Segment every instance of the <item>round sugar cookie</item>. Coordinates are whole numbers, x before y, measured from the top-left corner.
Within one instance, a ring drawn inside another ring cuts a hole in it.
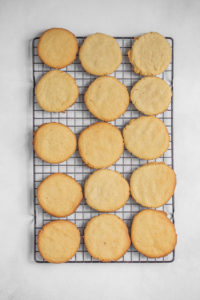
[[[89,176],[85,183],[84,188],[84,192],[87,204],[94,209],[104,212],[111,212],[117,210],[126,204],[129,197],[129,184],[122,175],[118,172],[112,170],[106,169],[102,169],[95,172]]]
[[[132,119],[129,123],[123,130],[123,134],[125,146],[130,153],[139,158],[147,160],[154,159],[160,157],[168,148],[170,139],[168,131],[164,123],[159,119],[155,117],[151,116],[143,116],[137,119]]]
[[[165,212],[153,210],[143,210],[137,214],[133,219],[131,230],[131,238],[133,245],[136,249],[138,251],[144,255],[151,258],[156,258],[163,257],[167,255],[173,251],[176,245],[177,240],[177,236],[175,228],[172,222],[170,221]]]
[[[149,163],[142,166],[135,170],[132,174],[130,180],[130,186],[131,194],[135,201],[141,205],[146,207],[155,208],[159,207],[167,203],[174,193],[175,188],[176,184],[176,176],[174,171],[169,166],[162,162],[155,162],[153,163]]]
[[[70,64],[75,60],[77,52],[78,52],[78,43],[76,38],[74,34],[71,32],[63,28],[53,28],[44,32],[41,36],[38,43],[37,51],[40,58],[44,63],[50,67],[60,69],[65,67]]]
[[[96,33],[87,37],[84,41],[80,49],[79,54],[79,58],[81,63],[84,70],[91,74],[99,76],[102,75],[107,75],[112,73],[118,68],[121,63],[122,59],[122,54],[119,46],[116,40],[111,36],[101,33]]]
[[[104,121],[112,121],[120,117],[126,110],[129,104],[129,94],[127,89],[125,85],[123,85],[120,81],[113,77],[103,76],[96,79],[91,83],[84,96],[84,100],[87,107],[90,112],[97,118]]]
[[[122,257],[126,252],[130,246],[131,243],[129,235],[127,226],[122,219],[115,215],[103,214],[92,218],[87,224],[84,233],[84,241],[87,249],[90,255],[94,258],[104,262],[116,261]]]
[[[82,131],[79,137],[78,143],[78,147],[80,155],[83,160],[89,167],[98,169],[103,168],[110,166],[116,162],[120,157],[122,153],[124,148],[123,139],[120,131],[118,128],[111,124],[103,122],[97,122]]]
[[[41,255],[46,261],[53,263],[61,263],[69,261],[73,257],[77,251],[79,247],[80,243],[80,233],[78,229],[75,224],[69,221],[65,220],[58,220],[47,223],[40,231],[38,237],[38,248]]]
[[[53,123],[47,123],[42,125],[35,131],[34,136],[33,143],[34,149],[38,157],[45,161],[49,163],[60,163],[66,160],[75,152],[77,143],[76,141],[76,137],[72,130],[63,124],[59,123],[51,122]]]
[[[146,33],[135,39],[131,49],[128,53],[129,58],[130,62],[133,66],[134,72],[143,75],[157,75],[161,73],[166,70],[171,60],[171,48],[169,43],[165,37],[158,33],[154,32],[149,32],[151,33]]]
[[[39,186],[37,190],[37,195],[38,201],[41,207],[48,213],[56,217],[64,217],[72,214],[76,210],[80,203],[83,198],[81,185],[73,178],[65,174],[61,173],[54,173],[43,180]]]
[[[135,84],[132,89],[131,92],[130,97],[131,95],[131,100],[134,105],[138,110],[147,115],[154,115],[159,114],[167,110],[170,103],[171,102],[172,92],[170,87],[165,80],[163,80],[157,77],[144,77]]]
[[[68,108],[75,103],[79,93],[77,85],[73,77],[66,73],[62,71],[57,70],[53,70],[48,72],[41,78],[37,84],[35,89],[36,97],[38,103],[42,109],[51,112],[64,112]]]

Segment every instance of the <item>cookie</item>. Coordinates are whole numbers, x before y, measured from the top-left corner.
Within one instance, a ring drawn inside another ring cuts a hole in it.
[[[116,162],[120,157],[122,153],[124,148],[123,139],[120,131],[118,128],[111,124],[103,122],[97,122],[82,131],[79,137],[78,143],[78,147],[80,155],[85,164],[92,168],[98,169],[103,168],[110,166]]]
[[[159,119],[155,117],[151,116],[145,117],[147,116],[143,116],[137,119],[132,119],[129,123],[123,130],[123,134],[125,146],[130,153],[139,158],[147,160],[154,159],[160,157],[168,148],[170,139],[168,131],[164,123]]]
[[[65,217],[72,214],[76,210],[80,203],[83,198],[81,185],[73,178],[65,174],[61,173],[55,173],[45,178],[39,186],[37,190],[37,198],[40,205],[46,212],[53,216],[58,217]]]
[[[94,80],[89,87],[84,96],[85,104],[90,112],[97,118],[104,121],[111,121],[115,120],[121,116],[125,112],[128,107],[129,103],[129,94],[127,88],[120,81],[113,77],[106,76],[102,76]]]
[[[171,101],[172,93],[171,89],[167,82],[157,77],[145,77],[138,81],[133,87],[130,94],[132,103],[133,103],[136,108],[143,113],[147,115],[154,115],[159,114],[167,110],[169,105]]]
[[[122,175],[118,172],[111,170],[107,169],[103,169],[95,172],[89,176],[85,183],[84,187],[84,191],[86,202],[92,208],[102,212],[111,212],[117,210],[126,204],[129,197],[129,184]]]
[[[84,41],[80,49],[79,54],[79,58],[81,63],[84,70],[91,74],[99,76],[102,75],[107,75],[112,73],[118,68],[121,63],[122,59],[122,54],[119,46],[116,40],[112,37],[108,35],[101,33],[96,33],[87,37]]]
[[[177,240],[177,236],[175,228],[172,222],[170,221],[165,212],[153,210],[143,210],[136,215],[133,219],[131,230],[131,238],[133,245],[136,249],[138,251],[144,255],[150,258],[158,258],[163,257],[167,255],[173,251],[176,245]]]
[[[140,37],[136,38],[132,46],[131,50],[129,50],[128,55],[130,62],[133,66],[134,72],[143,75],[157,75],[161,73],[166,70],[168,66],[171,61],[171,48],[169,42],[160,34],[155,32],[152,32],[141,35]]]
[[[69,261],[73,257],[77,251],[79,247],[80,243],[80,233],[78,229],[75,224],[69,221],[63,220],[58,220],[47,223],[40,231],[38,237],[38,248],[41,255],[46,261],[53,263],[61,263]]]
[[[35,152],[39,158],[49,163],[60,163],[66,160],[75,152],[77,143],[75,134],[71,130],[71,129],[64,125],[60,123],[51,122],[53,123],[47,123],[40,126],[34,134],[33,144]]]
[[[36,97],[38,103],[42,109],[51,112],[63,112],[72,105],[74,104],[78,96],[79,90],[78,92],[78,87],[73,77],[66,73],[62,71],[57,70],[53,70],[48,72],[41,78],[37,84],[35,89]]]
[[[126,225],[122,219],[115,215],[103,214],[98,216],[94,217],[88,222],[84,232],[84,239],[85,245],[88,251],[92,257],[101,261],[105,262],[116,261],[122,257],[126,252],[130,246],[131,241],[129,236],[128,229]]]
[[[130,186],[131,194],[135,201],[141,205],[146,207],[155,208],[159,207],[167,203],[174,193],[175,188],[176,184],[176,176],[174,171],[169,166],[162,162],[155,162],[153,163],[149,163],[142,166],[135,170],[132,174],[130,180]]]
[[[76,38],[73,33],[63,28],[53,28],[44,32],[41,36],[38,43],[37,51],[40,58],[43,62],[44,63],[50,67],[60,69],[65,67],[72,63],[75,59],[78,51],[78,43]]]

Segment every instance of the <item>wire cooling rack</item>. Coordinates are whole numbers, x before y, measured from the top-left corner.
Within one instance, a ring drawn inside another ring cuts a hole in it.
[[[82,68],[78,56],[74,63],[61,70],[69,73],[74,77],[79,88],[79,96],[77,102],[64,113],[51,113],[42,110],[37,103],[35,96],[35,86],[42,75],[51,70],[51,68],[43,64],[37,54],[37,46],[39,38],[38,37],[33,40],[33,127],[34,132],[41,124],[51,122],[59,122],[70,127],[77,137],[83,129],[98,121],[86,108],[84,104],[83,96],[89,85],[96,77],[85,72]],[[85,179],[95,170],[87,167],[80,158],[77,150],[74,155],[65,162],[58,164],[50,164],[43,161],[38,158],[34,152],[33,157],[33,173],[34,195],[34,258],[36,262],[43,263],[47,262],[40,256],[37,245],[37,239],[38,233],[44,224],[56,219],[43,211],[38,202],[36,192],[38,186],[47,176],[53,173],[62,172],[74,177],[83,187]],[[132,46],[134,39],[129,37],[115,37],[120,46],[123,56],[122,62],[118,69],[111,75],[114,76],[127,86],[129,92],[135,82],[139,80],[141,76],[134,73],[131,65],[128,60],[127,52]],[[140,166],[148,162],[147,161],[136,158],[125,149],[121,157],[110,169],[118,171],[128,180],[133,171]],[[163,156],[153,161],[162,161],[173,168],[173,98],[171,104],[167,111],[157,116],[166,123],[165,124],[169,132],[170,138],[170,146]],[[85,226],[92,217],[101,214],[88,206],[83,199],[76,212],[66,218],[76,224],[80,231],[82,237]],[[164,258],[154,259],[148,258],[139,253],[131,246],[127,252],[120,260],[114,263],[133,263],[160,262],[158,263],[172,262],[175,256],[174,251]],[[114,213],[123,219],[130,229],[131,223],[134,215],[144,208],[139,205],[130,197],[126,205]],[[131,103],[123,116],[111,123],[118,127],[121,130],[131,119],[140,117],[141,113],[136,110],[132,103]],[[87,251],[81,237],[81,243],[78,251],[74,257],[69,262],[99,262],[91,257]],[[169,84],[173,91],[173,38],[166,37],[172,48],[172,60],[167,70],[159,76]],[[172,197],[168,203],[158,209],[166,212],[169,218],[174,222],[174,197]],[[78,37],[79,47],[82,43],[85,37]]]

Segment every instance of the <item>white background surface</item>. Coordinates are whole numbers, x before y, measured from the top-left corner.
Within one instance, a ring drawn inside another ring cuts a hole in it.
[[[199,156],[200,152],[200,94],[199,90],[200,48],[200,1],[190,0],[181,1],[177,0],[136,1],[130,0],[119,1],[115,0],[87,1],[70,0],[56,1],[48,0],[22,1],[0,0],[0,142],[0,186],[0,299],[31,299],[67,299],[71,300],[82,299],[127,299],[160,299],[181,300],[188,299],[193,300],[200,299],[200,178],[199,174],[200,164]],[[175,158],[175,170],[177,174],[178,183],[175,195],[175,216],[178,239],[175,262],[170,264],[65,264],[61,265],[45,264],[37,264],[33,262],[33,249],[32,162],[31,134],[32,130],[32,113],[31,40],[44,30],[52,27],[64,27],[79,35],[84,35],[96,32],[102,32],[114,35],[128,35],[132,36],[151,31],[157,31],[165,35],[174,37],[175,43],[174,118]]]

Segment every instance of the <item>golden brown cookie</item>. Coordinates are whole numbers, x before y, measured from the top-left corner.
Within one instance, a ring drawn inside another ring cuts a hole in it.
[[[130,180],[130,188],[132,197],[136,200],[136,202],[143,206],[152,208],[156,208],[161,206],[168,202],[172,196],[174,192],[176,184],[176,175],[172,168],[162,162],[155,162],[153,163],[149,163],[142,166],[135,170],[132,174]]]
[[[84,69],[86,71],[91,74],[99,76],[102,75],[107,75],[112,73],[118,68],[121,63],[122,59],[122,54],[119,46],[116,40],[112,37],[108,35],[101,33],[96,33],[87,37],[84,41],[80,49],[79,54],[79,58]]]
[[[111,212],[117,210],[126,204],[129,197],[129,184],[122,175],[118,172],[111,170],[107,169],[103,169],[95,172],[89,176],[85,183],[84,187],[84,191],[86,202],[90,207],[99,211],[106,212]]]
[[[145,77],[138,81],[133,87],[131,91],[131,100],[134,105],[138,110],[147,115],[155,115],[163,112],[167,110],[169,105],[171,101],[172,93],[171,89],[167,82],[157,77]]]
[[[123,139],[120,131],[118,128],[111,124],[103,122],[97,122],[82,131],[79,137],[78,143],[78,147],[80,155],[83,160],[89,167],[98,169],[103,168],[110,166],[116,162],[120,157],[122,153],[124,148]]]
[[[38,43],[37,51],[40,58],[45,64],[53,68],[61,69],[72,63],[75,59],[78,51],[78,43],[74,34],[67,30],[63,28],[53,28],[44,32],[41,36]]]
[[[128,55],[130,62],[133,66],[134,72],[143,75],[156,75],[162,73],[168,66],[171,60],[171,48],[169,42],[161,34],[154,32],[149,32],[151,33],[146,33],[135,39],[131,50],[129,50]]]
[[[84,96],[84,100],[87,107],[90,112],[97,118],[104,121],[112,121],[120,117],[126,110],[129,104],[129,94],[127,89],[125,85],[123,85],[120,81],[113,77],[106,76],[102,76],[94,80],[90,85]]]
[[[136,215],[133,219],[131,230],[131,238],[133,245],[136,249],[138,251],[144,255],[151,258],[156,258],[163,257],[167,255],[173,251],[176,245],[177,240],[177,236],[175,228],[172,222],[170,221],[165,212],[153,210],[143,210]]]
[[[83,198],[81,185],[73,178],[65,174],[61,173],[54,173],[43,180],[39,186],[37,190],[37,195],[38,201],[41,207],[48,213],[56,217],[64,217],[72,214],[76,210],[80,203]]]
[[[75,152],[77,143],[75,134],[71,130],[71,129],[64,125],[60,123],[56,123],[52,122],[53,123],[47,123],[42,125],[35,131],[34,136],[33,143],[34,149],[38,157],[47,162],[52,163],[60,163],[66,160]]]
[[[103,214],[98,216],[94,217],[88,222],[84,232],[84,241],[87,249],[91,256],[95,257],[94,258],[105,262],[116,261],[122,257],[126,252],[130,246],[131,241],[129,236],[128,229],[126,225],[122,219],[115,215]]]
[[[80,241],[80,233],[78,229],[75,224],[69,221],[65,220],[58,220],[47,223],[40,231],[38,237],[38,248],[41,255],[46,261],[53,263],[61,263],[69,261],[73,257],[77,251],[79,247]]]
[[[157,158],[161,156],[168,148],[170,139],[168,131],[164,123],[159,119],[155,117],[151,116],[146,117],[146,116],[139,117],[141,118],[131,120],[128,125],[126,125],[123,131],[124,142],[127,150],[135,156],[139,158],[148,160]]]
[[[79,90],[78,92],[78,87],[73,77],[66,73],[62,71],[57,70],[53,70],[48,72],[41,78],[37,84],[35,89],[36,97],[38,103],[42,109],[51,112],[62,112],[74,104],[78,96]]]

